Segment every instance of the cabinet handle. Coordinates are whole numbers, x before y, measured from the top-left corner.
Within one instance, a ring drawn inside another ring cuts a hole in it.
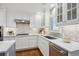
[[[65,52],[61,50],[60,52],[63,53]]]

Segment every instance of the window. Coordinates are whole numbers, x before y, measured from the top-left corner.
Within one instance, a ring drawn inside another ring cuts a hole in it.
[[[50,12],[51,17],[50,18],[50,29],[54,31],[58,30],[56,24],[57,22],[55,16],[55,10],[57,9],[53,8]],[[58,18],[59,19],[59,16],[57,16]],[[57,21],[59,22],[59,20]],[[52,13],[52,14],[51,15],[51,13]]]
[[[76,3],[67,3],[67,20],[70,20],[78,18],[77,17],[77,7]]]

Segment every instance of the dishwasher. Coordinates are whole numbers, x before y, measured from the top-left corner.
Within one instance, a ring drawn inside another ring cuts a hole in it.
[[[67,51],[56,45],[50,42],[49,45],[49,56],[68,56],[68,51]]]

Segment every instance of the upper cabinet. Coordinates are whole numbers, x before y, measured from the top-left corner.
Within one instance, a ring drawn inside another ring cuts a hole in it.
[[[46,17],[45,19],[46,14],[45,16],[46,11],[44,10],[42,13],[42,14],[41,18],[42,16],[41,21],[41,26],[45,26],[45,21]]]
[[[5,9],[4,8],[0,8],[0,26],[6,26],[6,17],[5,14],[6,16]]]
[[[77,19],[77,4],[75,3],[67,3],[67,20],[72,20]]]
[[[49,22],[49,12],[48,12],[44,10],[45,11],[37,12],[35,15],[35,19],[31,20],[31,24],[33,24],[31,26],[36,28],[40,28],[43,27],[48,26]]]
[[[55,6],[56,12],[55,10],[56,17],[57,25],[61,25],[63,21],[63,3],[57,3]]]
[[[15,18],[13,20],[13,18],[12,14],[9,14],[8,9],[4,7],[2,8],[0,8],[0,26],[9,27],[13,28],[11,27],[15,28],[16,26],[16,24],[14,20]]]
[[[58,26],[69,25],[78,24],[79,23],[79,19],[78,21],[79,18],[78,16],[79,14],[79,10],[78,12],[79,8],[79,3],[58,3],[55,5],[56,11],[56,16],[57,24]]]
[[[63,21],[62,18],[62,10],[63,6],[62,8],[62,3],[58,3],[57,6],[57,21],[58,23]]]

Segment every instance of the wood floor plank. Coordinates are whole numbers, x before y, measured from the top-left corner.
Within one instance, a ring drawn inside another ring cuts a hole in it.
[[[18,51],[16,51],[16,56],[43,56],[39,49],[30,49],[30,50]]]

